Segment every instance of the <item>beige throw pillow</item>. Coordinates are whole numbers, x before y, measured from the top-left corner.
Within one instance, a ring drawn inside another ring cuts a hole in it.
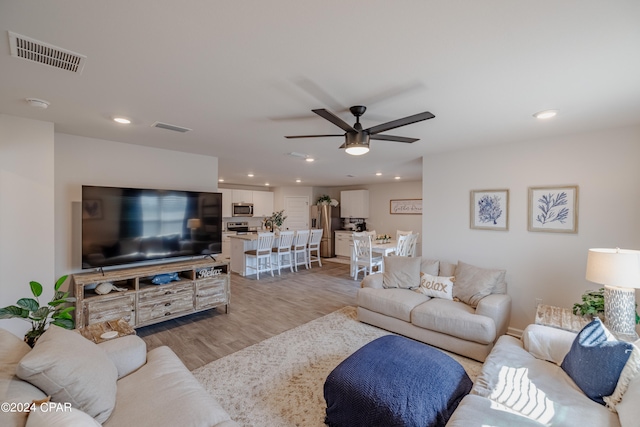
[[[421,272],[420,286],[415,290],[428,296],[438,298],[451,300],[454,299],[452,295],[455,277],[446,277],[429,275]]]
[[[492,269],[486,269],[478,267],[459,261],[456,268],[455,273],[456,282],[454,287],[453,296],[463,302],[475,308],[480,300],[500,288],[505,279],[506,270]]]
[[[384,258],[383,288],[393,288],[416,289],[420,284],[420,271],[421,259],[417,257],[407,257],[389,256]]]
[[[114,408],[116,400],[116,391],[117,369],[101,348],[75,332],[52,325],[39,339],[34,347],[18,364],[16,375],[34,385],[52,397],[53,402],[68,403],[92,416],[101,423],[107,420]]]
[[[420,269],[421,275],[422,273],[437,276],[438,276],[439,271],[440,267],[440,263],[438,260],[422,259]]]

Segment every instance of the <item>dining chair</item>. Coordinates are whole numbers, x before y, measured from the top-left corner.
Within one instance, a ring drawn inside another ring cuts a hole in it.
[[[318,262],[320,267],[322,265],[320,255],[320,245],[323,233],[323,229],[312,229],[310,232],[309,242],[307,246],[307,252],[309,268],[311,268],[311,262]],[[314,257],[313,252],[315,251],[316,255]]]
[[[273,255],[275,255],[275,264],[274,269],[277,267],[278,274],[281,275],[281,268],[289,267],[291,272],[293,271],[292,245],[294,237],[294,231],[281,231],[279,234],[277,245],[271,249]]]
[[[274,238],[274,232],[262,232],[258,233],[258,237],[256,241],[256,249],[245,251],[245,265],[246,269],[256,269],[256,279],[259,280],[259,272],[270,272],[273,278],[273,275],[271,257]],[[255,267],[246,261],[251,258],[255,258]]]
[[[413,232],[409,230],[405,231],[406,230],[397,230],[396,233],[396,241],[399,241],[400,236],[405,235],[411,235]]]
[[[407,256],[411,257],[415,257],[416,255],[417,242],[419,237],[419,233],[414,233],[410,235],[410,238],[408,243],[408,247]]]
[[[293,241],[291,248],[294,260],[293,264],[296,272],[298,271],[299,259],[299,255],[302,255],[302,260],[307,270],[309,267],[307,252],[307,245],[309,240],[310,230],[298,230]]]
[[[353,258],[352,262],[354,273],[353,279],[356,281],[361,270],[365,276],[372,273],[375,266],[379,269],[382,267],[383,257],[381,256],[373,256],[371,240],[371,236],[365,233],[353,233],[353,241],[354,245],[352,254]]]
[[[412,240],[412,234],[402,234],[398,236],[395,252],[394,250],[393,255],[400,256],[405,256],[403,257],[409,256],[410,244]]]

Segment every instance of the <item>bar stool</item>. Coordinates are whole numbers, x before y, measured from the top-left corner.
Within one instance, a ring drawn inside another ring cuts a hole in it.
[[[271,251],[275,256],[275,261],[279,276],[281,274],[281,268],[289,267],[291,272],[293,272],[292,245],[294,237],[294,231],[281,231],[279,235],[279,240],[277,246],[272,248]],[[288,261],[284,264],[284,258],[286,257]]]
[[[245,251],[245,265],[246,269],[256,269],[256,279],[259,280],[259,273],[269,271],[273,277],[271,258],[274,235],[271,231],[266,233],[258,233],[258,236],[256,249]],[[249,265],[248,260],[250,258],[255,258],[255,266]],[[261,264],[261,260],[264,261],[262,267]]]
[[[323,231],[322,229],[312,229],[310,233],[309,244],[308,242],[307,248],[308,260],[309,268],[311,268],[311,262],[318,262],[320,267],[322,265],[320,255],[320,245],[322,237]],[[313,256],[313,251],[316,251],[316,256]]]
[[[299,260],[299,256],[301,253],[303,262],[307,270],[309,267],[307,252],[307,245],[309,240],[310,230],[298,230],[294,239],[293,244],[291,248],[293,256],[294,262],[293,262],[296,272],[298,271]]]

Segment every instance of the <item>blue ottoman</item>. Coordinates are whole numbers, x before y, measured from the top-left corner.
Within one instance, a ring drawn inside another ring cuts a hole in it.
[[[324,396],[327,406],[325,423],[332,427],[381,427],[406,426],[425,427],[444,426],[462,398],[471,390],[472,382],[461,365],[448,355],[427,345],[399,336],[389,335],[377,339],[362,347],[337,366],[328,376],[324,385]]]

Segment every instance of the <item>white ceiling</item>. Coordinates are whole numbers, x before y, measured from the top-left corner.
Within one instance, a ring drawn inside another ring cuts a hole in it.
[[[231,184],[332,186],[392,181],[396,174],[407,180],[421,180],[421,157],[438,152],[491,144],[509,143],[640,123],[640,1],[547,0],[529,1],[497,0],[440,1],[424,0],[322,0],[220,1],[120,0],[98,1],[0,0],[0,79],[0,113],[54,122],[58,132],[215,156],[219,158],[219,175]],[[312,113],[311,109],[328,108],[350,124],[356,122],[346,108],[361,104],[369,107],[361,123],[366,127],[424,111],[432,111],[436,118],[387,132],[394,135],[421,138],[413,144],[371,141],[371,153],[355,158],[338,149],[343,138],[285,139],[284,135],[342,133],[337,127]],[[85,70],[79,75],[10,56],[7,30],[87,56]],[[185,134],[149,127],[155,120],[193,129]],[[548,108],[559,109],[559,115],[548,122],[535,121],[531,114]],[[29,107],[26,97],[43,98],[52,104],[45,110]],[[132,118],[132,126],[117,125],[109,119],[116,114]],[[285,154],[294,151],[315,157],[314,164]]]

